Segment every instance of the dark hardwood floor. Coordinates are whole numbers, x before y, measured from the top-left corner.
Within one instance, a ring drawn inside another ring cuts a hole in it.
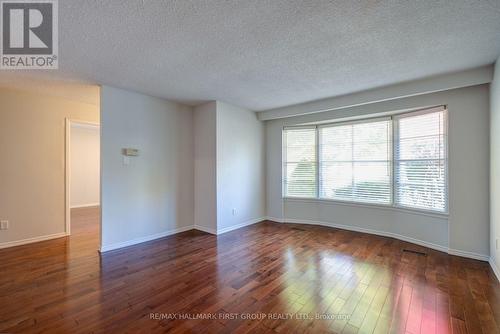
[[[98,209],[76,209],[72,214],[72,236],[8,249],[0,250],[0,333],[115,333],[154,332],[253,333],[326,332],[361,333],[498,333],[500,322],[500,287],[487,263],[448,255],[394,239],[322,227],[265,222],[224,234],[218,237],[197,231],[191,231],[100,255],[98,251]],[[427,255],[406,252],[402,249],[421,251]]]

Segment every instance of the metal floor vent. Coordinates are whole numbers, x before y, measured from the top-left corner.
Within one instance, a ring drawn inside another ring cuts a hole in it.
[[[427,254],[423,252],[407,249],[403,249],[403,252],[412,253],[417,255],[426,256],[427,256]]]

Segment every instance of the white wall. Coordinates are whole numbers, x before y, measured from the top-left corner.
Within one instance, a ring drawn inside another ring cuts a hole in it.
[[[10,225],[9,229],[0,231],[0,247],[4,247],[64,235],[65,231],[65,118],[77,119],[99,123],[99,106],[41,94],[0,89],[0,106],[0,220],[9,220]]]
[[[217,101],[217,108],[217,228],[219,233],[246,224],[262,220],[265,215],[265,135],[263,122],[259,121],[255,112]]]
[[[72,122],[70,140],[70,195],[70,205],[72,208],[89,206],[95,206],[100,204],[100,130],[99,126],[75,123]]]
[[[319,221],[335,224],[345,225],[354,229],[366,229],[401,235],[406,238],[415,239],[444,250],[450,248],[452,253],[486,259],[489,254],[489,85],[479,85],[470,87],[376,103],[309,115],[267,121],[267,215],[279,219],[291,219]],[[281,132],[283,126],[340,118],[437,105],[447,104],[449,112],[449,218],[436,215],[418,215],[403,211],[383,209],[366,206],[349,206],[331,203],[304,201],[283,201],[281,197]]]
[[[194,221],[193,209],[194,205],[193,184],[194,167],[193,136],[193,114],[191,108],[159,99],[119,89],[103,86],[101,90],[101,183],[102,226],[101,249],[107,250],[155,238],[176,232],[192,228]],[[121,149],[128,147],[139,149],[139,156],[130,158],[130,165],[124,165]]]
[[[214,234],[226,232],[235,228],[262,220],[265,215],[265,134],[263,122],[259,121],[255,112],[217,101],[213,101],[194,108],[195,156],[195,228]]]
[[[491,85],[490,90],[491,105],[490,136],[491,143],[490,150],[491,161],[490,170],[490,192],[491,196],[490,201],[490,241],[491,263],[498,268],[500,268],[500,250],[496,248],[497,239],[500,239],[500,63],[499,59],[496,64],[495,68],[494,79]],[[497,269],[497,275],[500,274]]]
[[[216,160],[216,120],[217,106],[215,100],[194,108],[194,181],[195,187],[194,204],[194,219],[196,228],[215,234],[217,230],[217,199]]]

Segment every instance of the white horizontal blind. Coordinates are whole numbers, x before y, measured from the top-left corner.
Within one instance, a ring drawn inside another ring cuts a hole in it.
[[[390,204],[392,200],[392,159],[391,154],[392,146],[391,142],[392,134],[390,117],[386,119],[325,126],[319,128],[319,178],[320,190],[319,194],[321,198],[368,203]]]
[[[442,108],[432,110],[422,111],[394,117],[395,125],[395,203],[399,206],[431,210],[443,212],[447,212],[447,186],[446,177],[447,161],[446,144],[447,140],[446,117],[446,110]]]
[[[283,160],[284,178],[283,182],[284,186],[284,195],[287,197],[296,197],[313,198],[317,196],[317,177],[316,136],[316,127],[310,128],[303,128],[285,129],[283,139],[283,149],[284,155]]]

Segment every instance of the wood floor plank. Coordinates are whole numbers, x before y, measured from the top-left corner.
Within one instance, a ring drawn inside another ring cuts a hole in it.
[[[72,210],[72,236],[0,250],[0,332],[13,333],[187,333],[424,333],[499,333],[500,315],[500,286],[487,263],[453,256],[394,239],[317,226],[264,222],[216,236],[194,230],[99,255],[99,208],[85,208]],[[402,251],[411,249],[427,254],[422,256]]]

